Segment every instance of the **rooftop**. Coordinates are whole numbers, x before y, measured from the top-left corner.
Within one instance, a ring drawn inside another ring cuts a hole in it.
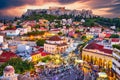
[[[42,56],[45,56],[49,54],[49,53],[43,51],[41,52],[32,53],[31,56],[39,54]]]
[[[120,40],[119,38],[113,38],[112,37],[111,42],[119,42]]]
[[[110,38],[111,34],[107,34],[106,33],[105,38]]]
[[[14,57],[18,57],[17,56],[15,53],[11,52],[3,52],[0,56],[0,62],[5,62],[9,60]]]
[[[4,69],[4,72],[14,72],[14,67],[9,65],[10,66],[6,66]]]
[[[57,36],[53,36],[48,39],[50,41],[58,41],[62,40],[59,36],[55,35]]]
[[[112,51],[114,50],[106,49],[105,49],[103,45],[98,44],[94,42],[89,44],[84,48],[87,49],[94,49],[95,51],[95,49],[103,52],[108,54],[112,54]]]

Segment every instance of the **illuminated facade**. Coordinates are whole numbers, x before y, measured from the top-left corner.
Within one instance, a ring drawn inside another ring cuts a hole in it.
[[[108,68],[111,69],[112,65],[112,50],[108,49],[104,49],[104,46],[101,45],[96,43],[91,43],[89,44],[83,49],[82,54],[82,59],[86,61],[95,64],[93,65],[98,65],[104,68]]]
[[[31,55],[32,59],[32,62],[36,62],[36,61],[40,60],[41,56],[40,53],[35,53]]]
[[[47,40],[46,39],[46,43],[44,45],[44,49],[45,51],[53,54],[58,53],[64,53],[68,47],[67,41],[66,43],[65,40],[60,38],[59,36],[53,36]]]
[[[112,68],[115,72],[117,77],[117,80],[120,80],[120,50],[116,49],[114,49],[113,54],[113,63]]]
[[[37,52],[39,53],[35,53],[31,54],[32,62],[34,62],[38,61],[42,58],[48,55],[48,53],[44,52]]]

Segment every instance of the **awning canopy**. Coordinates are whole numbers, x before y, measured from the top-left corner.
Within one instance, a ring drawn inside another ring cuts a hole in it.
[[[107,74],[104,72],[100,72],[98,73],[99,77],[107,78]]]

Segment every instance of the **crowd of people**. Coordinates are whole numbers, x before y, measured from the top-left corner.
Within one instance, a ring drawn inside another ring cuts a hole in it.
[[[62,66],[52,69],[47,69],[43,71],[39,74],[41,80],[83,80],[84,78],[84,74],[82,70],[78,69],[73,65],[68,65],[70,66]]]

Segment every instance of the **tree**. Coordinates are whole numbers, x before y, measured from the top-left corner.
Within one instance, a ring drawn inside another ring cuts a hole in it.
[[[6,30],[13,29],[13,27],[14,26],[10,25],[6,28]]]
[[[45,40],[44,39],[41,39],[37,40],[36,44],[38,45],[36,46],[44,46]]]
[[[34,28],[40,28],[40,25],[36,24]]]
[[[70,25],[66,25],[66,28],[70,28]]]
[[[117,44],[113,45],[112,44],[113,48],[116,48],[120,50],[120,45],[115,45]]]
[[[119,38],[119,35],[117,34],[113,34],[109,37],[112,38]]]
[[[44,35],[45,32],[44,31],[40,31],[36,30],[36,31],[29,32],[25,35],[31,36],[29,35],[35,35],[33,36],[38,35]]]
[[[59,32],[58,35],[62,35],[62,32]]]
[[[101,31],[103,32],[104,30],[103,26]]]
[[[80,50],[81,53],[83,49],[87,44],[87,42],[85,42],[81,45]]]
[[[116,31],[120,31],[120,30],[119,26],[116,30]]]
[[[77,30],[76,29],[75,33],[79,33],[81,31]]]
[[[95,19],[86,19],[86,20],[83,24],[83,25],[88,27],[95,26]]]
[[[4,74],[3,73],[4,68],[9,65],[13,66],[15,70],[16,73],[21,74],[27,71],[30,71],[34,69],[34,66],[32,62],[28,62],[26,59],[26,61],[22,61],[22,59],[20,58],[13,58],[11,59],[0,66],[0,75]]]
[[[43,62],[47,62],[51,60],[52,59],[48,56],[45,57],[40,60]]]
[[[81,39],[84,40],[86,39],[86,36],[82,36]]]

